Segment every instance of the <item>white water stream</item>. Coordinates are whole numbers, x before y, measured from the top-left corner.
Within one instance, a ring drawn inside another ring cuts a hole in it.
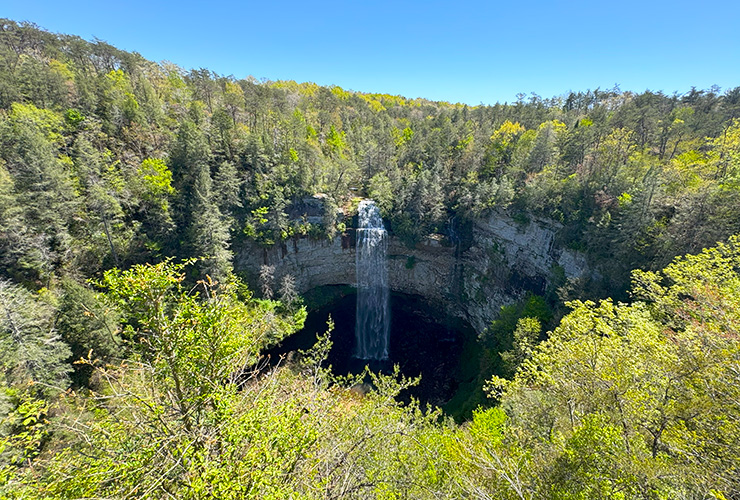
[[[359,221],[356,236],[356,256],[357,302],[354,356],[359,359],[376,360],[388,359],[390,320],[388,273],[386,258],[388,243],[388,239],[378,207],[370,200],[363,200],[359,206]]]

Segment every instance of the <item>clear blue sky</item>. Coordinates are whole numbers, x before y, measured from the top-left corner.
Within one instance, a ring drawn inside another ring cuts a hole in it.
[[[718,0],[703,4],[695,1],[538,1],[358,1],[217,1],[212,2],[140,0],[116,1],[3,0],[0,15],[18,21],[30,21],[50,31],[78,35],[88,40],[96,37],[122,49],[136,51],[152,61],[168,60],[186,69],[205,67],[223,75],[316,82],[364,92],[377,92],[472,104],[515,101],[518,93],[552,97],[573,91],[620,86],[621,90],[687,92],[692,85],[704,90],[715,84],[725,89],[740,86],[740,1]]]

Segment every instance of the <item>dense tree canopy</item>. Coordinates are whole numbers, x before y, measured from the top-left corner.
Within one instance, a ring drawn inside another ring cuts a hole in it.
[[[693,90],[686,95],[598,90],[547,99],[534,95],[511,104],[475,107],[379,94],[365,94],[307,83],[237,80],[202,69],[186,71],[169,64],[156,64],[98,41],[91,43],[72,36],[50,34],[32,25],[3,20],[0,35],[0,173],[5,181],[0,196],[0,242],[6,277],[42,283],[64,273],[98,274],[111,265],[124,266],[167,256],[209,256],[201,268],[217,275],[230,271],[231,247],[248,238],[266,246],[297,235],[332,235],[343,221],[332,216],[316,227],[286,215],[304,198],[321,192],[338,207],[347,207],[353,197],[365,193],[377,197],[394,233],[411,244],[431,233],[440,233],[455,243],[450,221],[463,222],[493,208],[556,218],[565,225],[564,243],[586,251],[610,282],[626,288],[629,270],[636,267],[661,268],[675,255],[704,248],[740,230],[738,206],[740,131],[739,90]]]

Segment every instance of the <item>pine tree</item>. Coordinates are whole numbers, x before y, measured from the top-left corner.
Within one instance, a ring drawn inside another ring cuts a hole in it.
[[[0,368],[3,380],[8,385],[23,389],[31,387],[33,392],[39,395],[47,395],[66,389],[71,368],[67,361],[71,353],[69,349],[59,337],[53,327],[53,309],[22,287],[5,280],[0,280]]]
[[[191,255],[204,258],[201,268],[202,272],[214,278],[219,279],[226,277],[232,270],[232,253],[229,249],[229,224],[220,211],[213,199],[212,186],[212,180],[207,166],[202,165],[195,180],[188,238],[191,251]]]

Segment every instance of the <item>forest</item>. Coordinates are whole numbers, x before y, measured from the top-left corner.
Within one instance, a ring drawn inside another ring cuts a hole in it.
[[[740,89],[693,89],[686,94],[595,89],[551,98],[521,95],[515,103],[471,106],[285,81],[242,79],[150,61],[97,40],[51,33],[34,25],[0,18],[0,498],[261,498],[740,499]],[[473,222],[496,210],[526,224],[531,217],[547,217],[562,225],[558,243],[583,253],[596,274],[580,283],[563,283],[545,295],[505,309],[481,337],[480,349],[498,360],[499,369],[482,374],[486,398],[463,420],[397,395],[418,381],[396,373],[337,376],[323,362],[332,342],[331,323],[313,348],[277,366],[266,367],[259,354],[302,328],[308,311],[287,280],[274,294],[250,289],[234,264],[234,250],[248,244],[267,248],[297,238],[332,239],[348,230],[360,197],[375,199],[390,232],[411,247],[433,234],[449,248],[469,246]],[[325,202],[321,223],[293,216],[303,199],[318,196]],[[355,390],[369,379],[372,391]]]

